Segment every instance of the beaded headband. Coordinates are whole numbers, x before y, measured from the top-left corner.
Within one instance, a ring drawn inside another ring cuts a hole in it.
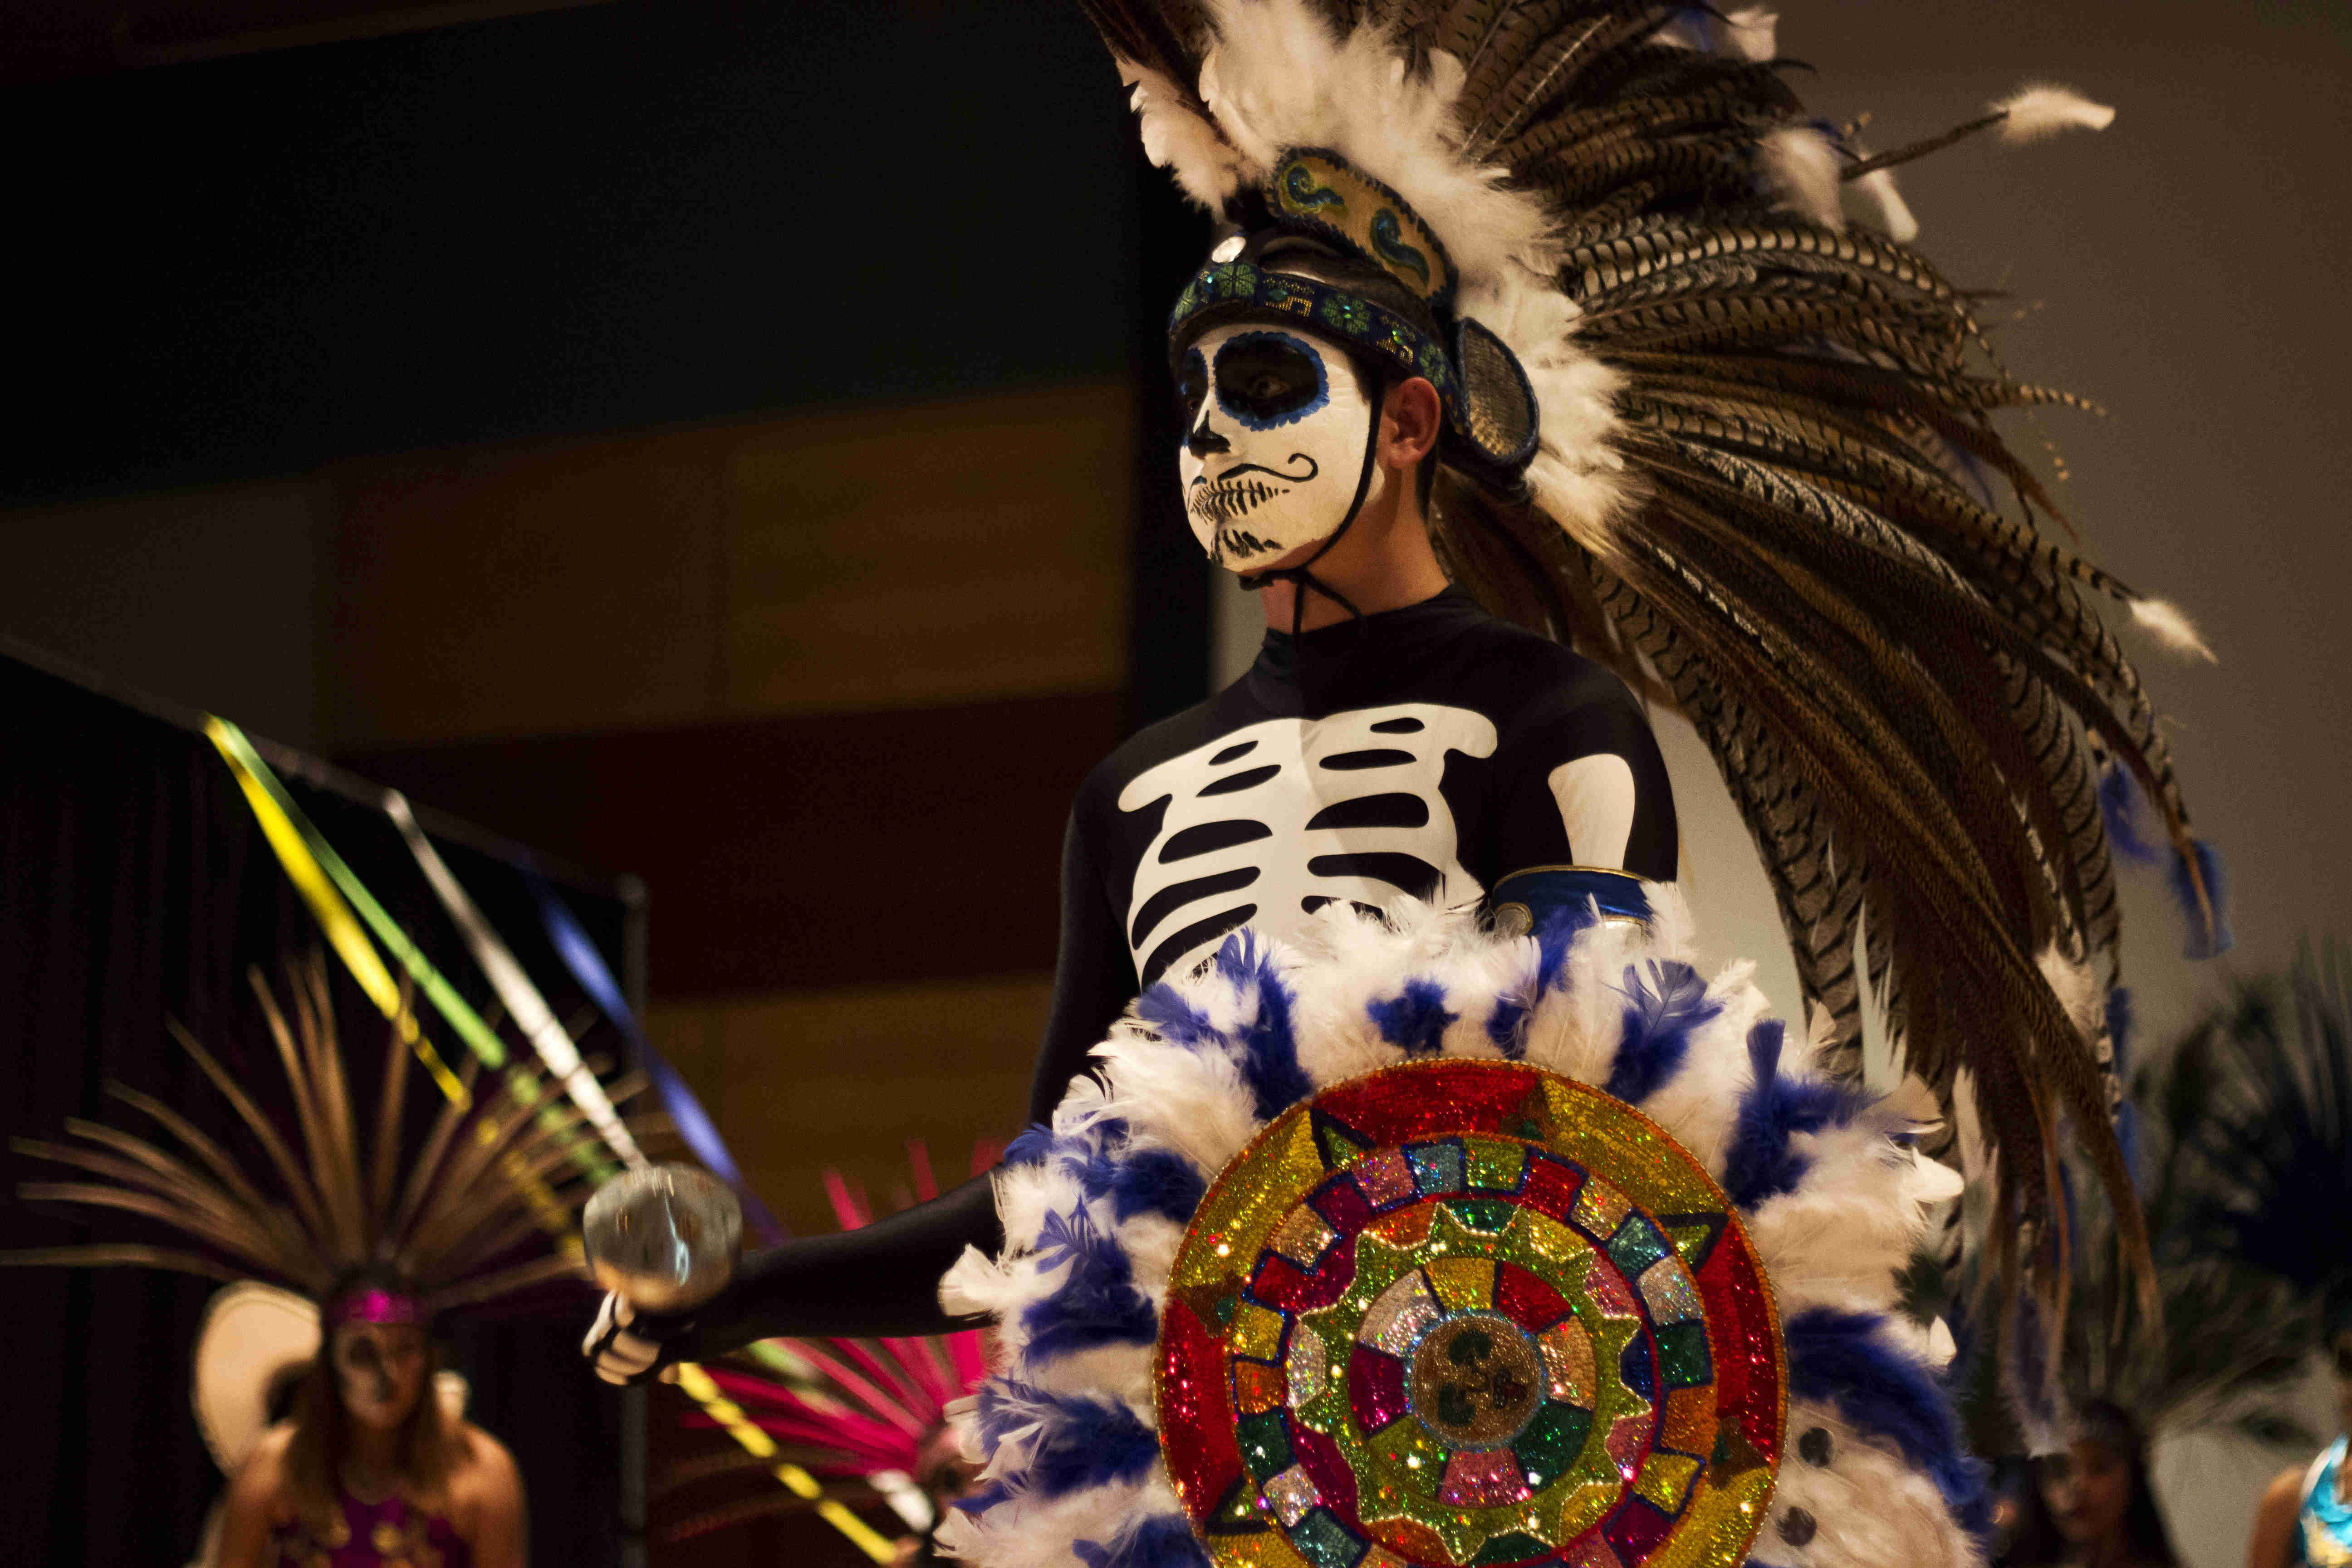
[[[1514,479],[1532,457],[1538,438],[1537,403],[1524,371],[1508,347],[1485,326],[1453,313],[1459,275],[1435,232],[1393,191],[1325,149],[1295,149],[1281,155],[1258,196],[1264,216],[1246,233],[1225,239],[1182,291],[1169,320],[1171,359],[1210,328],[1234,321],[1271,321],[1305,326],[1354,347],[1404,374],[1428,379],[1439,395],[1447,420],[1447,459],[1491,479]],[[1435,336],[1398,313],[1344,288],[1264,265],[1258,258],[1270,240],[1296,235],[1379,268],[1431,310],[1441,330]]]
[[[376,1287],[371,1287],[347,1293],[330,1303],[326,1316],[329,1329],[357,1323],[383,1325],[417,1324],[426,1321],[423,1306],[418,1298]]]

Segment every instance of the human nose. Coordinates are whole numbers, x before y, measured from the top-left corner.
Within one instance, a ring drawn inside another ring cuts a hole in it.
[[[1231,443],[1209,426],[1209,420],[1212,405],[1204,405],[1198,420],[1185,440],[1186,449],[1194,457],[1204,457],[1213,453],[1224,453],[1231,451]]]

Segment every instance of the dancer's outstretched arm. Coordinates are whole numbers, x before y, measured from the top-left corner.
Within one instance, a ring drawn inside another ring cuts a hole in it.
[[[772,1336],[889,1336],[942,1332],[971,1324],[945,1314],[938,1300],[939,1281],[968,1246],[993,1252],[1001,1244],[991,1174],[982,1174],[933,1199],[856,1230],[793,1239],[744,1258],[729,1287],[692,1313],[670,1319],[635,1315],[617,1297],[608,1296],[583,1349],[603,1378],[616,1383],[641,1381],[670,1362],[708,1358]],[[1132,959],[1073,818],[1063,846],[1061,931],[1052,1008],[1034,1077],[1028,1120],[1046,1122],[1089,1053],[1136,993]]]

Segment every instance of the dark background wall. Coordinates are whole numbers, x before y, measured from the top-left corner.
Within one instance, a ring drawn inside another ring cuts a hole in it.
[[[1157,322],[1206,240],[1131,150],[1115,77],[1075,11],[929,5],[606,5],[458,22],[429,9],[322,4],[353,36],[317,44],[270,30],[267,5],[131,5],[94,45],[64,10],[48,16],[51,72],[0,96],[0,129],[47,154],[28,166],[16,363],[37,394],[0,473],[0,629],[320,752],[552,854],[642,874],[654,889],[652,1029],[711,1104],[753,1179],[796,1227],[831,1227],[818,1176],[837,1165],[886,1205],[905,1178],[904,1136],[927,1134],[947,1175],[1016,1129],[1052,961],[1054,863],[1069,791],[1126,725],[1205,689],[1205,568],[1179,524],[1146,528],[1139,496],[1173,496],[1165,451]],[[656,1525],[782,1489],[756,1474],[668,1484],[714,1442],[667,1390],[654,1404]],[[730,1527],[672,1551],[826,1562],[846,1549],[807,1518]],[[593,1529],[617,1517],[606,1473],[533,1475],[541,1513]],[[179,1505],[129,1520],[141,1558],[186,1550],[191,1522]],[[152,1381],[184,1384],[184,1348],[164,1332],[143,1364]],[[102,1352],[80,1333],[62,1337],[72,1365]],[[541,1331],[565,1358],[576,1324]]]
[[[1076,774],[1138,716],[1171,709],[1203,685],[1206,583],[1166,496],[1156,322],[1202,233],[1133,153],[1110,73],[1076,17],[1055,5],[606,4],[400,32],[455,12],[350,1],[132,0],[107,11],[30,1],[15,9],[5,130],[25,149],[19,382],[37,393],[0,479],[0,627],[341,757],[535,843],[650,881],[655,1028],[713,1101],[762,1190],[800,1226],[825,1225],[814,1184],[829,1163],[887,1193],[903,1131],[926,1131],[944,1167],[1014,1113],[1050,961],[1052,840]],[[1818,68],[1811,98],[1884,147],[1943,127],[2031,77],[2065,80],[2119,108],[2113,130],[2013,153],[1973,143],[1905,172],[1926,250],[1964,284],[2007,291],[1983,311],[2012,368],[2098,398],[2105,419],[2050,414],[2021,437],[2064,454],[2074,514],[2101,560],[2196,615],[2223,662],[2183,667],[2143,647],[2200,822],[2233,859],[2242,970],[2283,964],[2301,932],[2349,931],[2343,813],[2347,443],[2344,149],[2352,143],[2352,22],[2337,5],[1806,2],[1782,7],[1781,49]],[[1717,952],[1764,954],[1767,984],[1792,993],[1753,856],[1687,731],[1668,721],[1692,884]],[[2261,1457],[2197,1439],[2167,1451],[2177,1526],[2199,1568],[2236,1561]],[[2177,926],[2156,889],[2131,889],[2131,974],[2158,1039],[2219,978],[2175,963]]]

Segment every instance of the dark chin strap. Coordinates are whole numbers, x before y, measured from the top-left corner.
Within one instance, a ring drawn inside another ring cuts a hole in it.
[[[1375,403],[1370,413],[1366,443],[1354,495],[1344,519],[1306,561],[1293,566],[1239,574],[1238,581],[1244,590],[1255,593],[1274,581],[1286,581],[1294,584],[1293,639],[1299,636],[1307,594],[1311,589],[1344,609],[1360,625],[1364,619],[1362,612],[1342,594],[1314,575],[1309,569],[1341,540],[1356,520],[1368,495],[1381,426],[1381,404]]]

